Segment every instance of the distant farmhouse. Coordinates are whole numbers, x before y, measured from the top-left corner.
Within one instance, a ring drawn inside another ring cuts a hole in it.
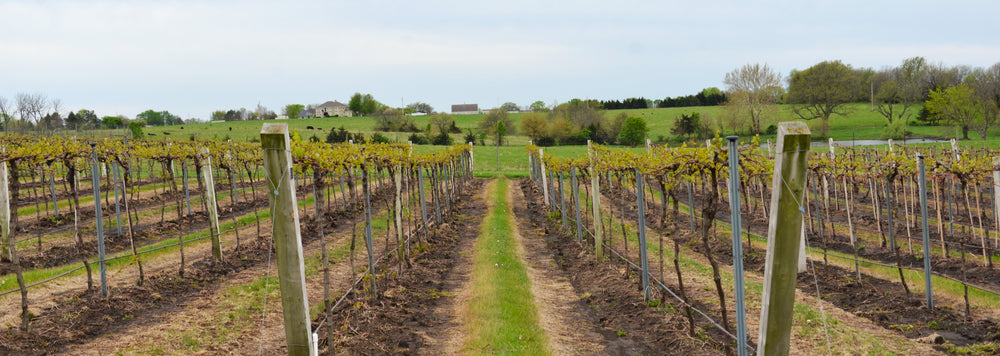
[[[456,104],[451,106],[451,114],[479,114],[480,112],[479,107],[478,109],[478,104]]]
[[[328,101],[316,107],[312,117],[352,117],[352,112],[348,108],[348,106],[344,104],[337,101]]]

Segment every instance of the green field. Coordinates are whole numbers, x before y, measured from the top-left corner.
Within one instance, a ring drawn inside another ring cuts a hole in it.
[[[203,140],[214,139],[250,140],[258,137],[262,122],[252,121],[229,122],[145,128],[145,132],[158,138],[191,139]],[[872,139],[877,139],[888,122],[876,111],[871,111],[869,104],[851,104],[851,114],[845,117],[835,115],[830,121],[830,137],[838,141]],[[703,123],[712,123],[722,114],[722,107],[698,107],[625,110],[606,111],[605,115],[612,117],[622,112],[646,119],[650,131],[648,137],[652,140],[673,138],[670,132],[674,122],[681,114],[699,112]],[[331,128],[343,127],[352,132],[363,132],[366,136],[373,133],[374,120],[369,117],[353,118],[318,118],[285,120],[293,131],[305,139],[315,136],[324,141]],[[526,175],[528,163],[524,146],[530,139],[526,136],[513,134],[499,151],[499,171],[512,176]],[[475,151],[477,175],[491,176],[497,173],[497,150],[495,146],[484,147],[476,146]],[[908,130],[918,137],[952,138],[959,134],[955,128],[948,126],[909,126]],[[976,133],[970,131],[970,140],[961,142],[966,146],[1000,147],[1000,129],[992,129],[986,141],[981,141]],[[546,147],[546,153],[563,157],[577,157],[586,154],[583,146]],[[457,125],[463,132],[474,131],[482,115],[453,115]],[[781,121],[795,120],[789,106],[782,105],[776,116],[764,121],[763,127]],[[410,133],[384,133],[391,141],[406,142]],[[428,123],[430,116],[413,116],[416,127],[425,127]],[[425,152],[441,149],[434,146],[417,146],[417,152]],[[820,121],[807,121],[814,132],[818,132]],[[464,140],[464,134],[452,134],[456,142]],[[516,123],[523,114],[512,114]],[[761,136],[762,142],[774,136]],[[721,132],[722,135],[730,135],[734,132]],[[100,134],[110,134],[111,130],[106,130]],[[920,108],[912,108],[915,114]],[[494,144],[487,139],[488,146]],[[748,134],[739,132],[742,137]]]

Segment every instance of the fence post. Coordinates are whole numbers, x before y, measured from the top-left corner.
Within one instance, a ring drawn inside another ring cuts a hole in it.
[[[205,195],[205,200],[208,211],[210,225],[210,229],[213,259],[216,261],[222,261],[221,235],[218,219],[218,214],[212,167],[211,157],[209,153],[209,148],[201,148],[201,153],[207,158],[202,168],[206,188]],[[273,188],[271,192],[273,195]]]
[[[649,279],[649,272],[646,239],[646,227],[645,202],[642,173],[637,169],[635,169],[637,197],[637,218],[640,256],[642,273],[642,285],[644,296],[644,300],[648,302],[650,300]]]
[[[104,235],[101,204],[100,187],[100,169],[96,148],[96,143],[91,143],[93,155],[92,173],[94,196],[97,241],[101,287],[101,296],[108,297],[108,290],[106,276],[105,249],[104,242]]]
[[[604,261],[603,237],[600,198],[600,180],[599,173],[593,166],[593,161],[592,152],[590,148],[590,142],[588,139],[588,157],[591,164],[589,168],[592,182],[592,207],[594,219],[595,241],[595,256],[598,261]]]
[[[0,224],[2,224],[2,230],[0,230],[2,234],[2,242],[3,248],[1,252],[6,260],[14,261],[14,255],[17,251],[11,251],[16,247],[15,239],[11,237],[11,211],[9,194],[8,161],[0,162]],[[4,146],[3,151],[7,151]]]
[[[396,167],[394,176],[395,190],[395,210],[394,215],[395,219],[398,250],[397,254],[401,267],[404,258],[406,258],[405,253],[405,247],[403,244],[402,217],[402,165],[397,164]]]
[[[544,154],[543,149],[539,148],[539,162],[541,169],[541,174],[543,193],[544,201],[545,205],[550,205],[549,189],[548,186],[549,185],[548,178],[544,161]]]
[[[932,290],[932,284],[930,246],[928,222],[927,201],[927,194],[926,171],[924,156],[918,153],[917,157],[919,172],[919,193],[922,222],[923,251],[925,282],[925,288],[926,300],[928,309],[934,309]]]
[[[313,343],[307,297],[305,286],[305,271],[295,188],[291,175],[292,163],[287,123],[265,123],[262,128],[261,135],[265,171],[268,183],[268,195],[272,213],[272,236],[275,246],[284,319],[288,355],[314,355],[316,351]]]
[[[115,209],[117,220],[117,230],[118,236],[122,236],[122,226],[120,212],[120,203],[119,192],[120,182],[119,178],[120,176],[119,165],[115,162],[112,167],[113,167],[113,181],[114,179],[113,187],[115,195]],[[124,197],[124,191],[120,194]]]
[[[728,136],[729,180],[729,196],[731,212],[731,239],[733,256],[735,303],[737,322],[737,352],[739,356],[747,356],[746,341],[746,336],[744,292],[744,275],[743,262],[742,239],[741,207],[740,200],[739,158],[737,136]]]
[[[417,175],[418,187],[420,198],[420,204],[421,216],[425,233],[425,238],[429,236],[428,215],[427,217],[424,186],[423,179],[423,171],[422,164],[418,164],[418,173]]]
[[[575,206],[576,224],[576,230],[578,238],[578,241],[582,243],[583,241],[582,221],[579,200],[579,195],[576,171],[574,166],[571,171],[571,181],[572,187],[573,201]]]
[[[808,156],[810,145],[810,131],[804,122],[781,122],[778,127],[777,146],[772,184],[771,213],[768,228],[768,237],[759,339],[758,344],[758,353],[764,355],[788,355],[789,351],[793,307],[797,273],[797,263],[803,213],[801,203],[803,199]]]
[[[189,190],[188,179],[188,171],[186,165],[186,161],[182,161],[182,171],[183,187],[186,200],[188,215],[192,215]]]
[[[693,193],[692,188],[693,182],[687,182],[686,186],[689,200],[688,204],[690,227],[691,232],[695,232],[695,209],[693,199]]]
[[[562,219],[562,227],[564,230],[567,228],[566,207],[564,191],[564,173],[559,171],[558,177],[559,175],[558,182],[558,192],[561,211],[560,215]]]
[[[1000,194],[997,193],[1000,192],[1000,170],[993,170],[993,189],[992,191],[994,199],[994,206],[995,220],[998,225],[998,233],[1000,233]],[[993,157],[993,163],[994,167],[1000,167],[1000,157]]]
[[[52,174],[50,174],[50,190],[52,198],[54,213],[57,217],[59,215],[58,204],[57,196],[55,190],[55,168],[51,165],[49,166],[52,170]]]

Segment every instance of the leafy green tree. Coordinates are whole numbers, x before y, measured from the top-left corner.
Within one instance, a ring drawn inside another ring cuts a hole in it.
[[[141,120],[145,120],[148,125],[155,126],[164,126],[164,118],[162,112],[155,111],[150,109],[136,115],[136,119]]]
[[[517,104],[512,102],[506,102],[500,106],[500,108],[508,112],[515,112],[520,110]]]
[[[66,127],[69,129],[74,130],[79,130],[82,125],[81,124],[79,117],[75,113],[71,111],[65,120]]]
[[[961,128],[963,139],[968,139],[968,132],[972,129],[979,133],[982,139],[986,139],[987,131],[996,121],[987,115],[987,107],[984,102],[977,100],[973,86],[968,83],[962,83],[945,89],[936,89],[930,93],[930,98],[925,104],[929,111],[944,121]]]
[[[520,131],[532,139],[537,145],[542,139],[550,136],[550,132],[549,123],[543,114],[535,113],[531,113],[529,114],[525,114],[521,116],[520,125]]]
[[[348,104],[348,108],[353,112],[353,116],[361,116],[363,108],[363,102],[364,98],[361,93],[355,92],[351,97]]]
[[[132,135],[132,139],[137,139],[135,140],[143,139],[145,136],[143,132],[143,127],[146,123],[139,121],[131,121],[129,124],[129,129]]]
[[[515,134],[513,119],[509,115],[505,110],[499,109],[494,109],[485,114],[478,124],[478,129],[480,133],[484,134],[488,137],[497,137],[497,122],[503,121],[506,132],[505,134]]]
[[[444,133],[446,134],[450,132],[452,127],[455,123],[451,115],[444,113],[440,113],[435,115],[430,118],[429,123],[436,129],[438,133]]]
[[[115,129],[120,128],[124,126],[124,121],[121,117],[117,116],[106,116],[102,118],[102,123],[105,127]]]
[[[371,94],[365,94],[363,97],[362,108],[361,113],[366,116],[377,112],[382,109],[385,105],[375,100]]]
[[[623,144],[633,146],[644,144],[645,139],[648,132],[647,123],[640,117],[628,117],[622,125],[618,137],[618,141]]]
[[[100,120],[95,113],[91,110],[82,109],[76,112],[77,119],[81,128],[97,128],[100,124]]]
[[[415,102],[408,105],[407,104],[407,108],[412,109],[414,112],[418,112],[430,115],[433,114],[434,110],[432,106],[426,103],[422,102]]]
[[[211,121],[225,121],[226,117],[226,111],[216,110],[211,113]]]
[[[792,104],[792,112],[803,120],[821,119],[822,123],[819,136],[825,137],[829,130],[829,120],[832,115],[839,115],[846,116],[849,112],[849,106],[845,105],[857,98],[860,91],[860,74],[838,60],[822,62],[802,71],[792,71],[787,95],[788,102]]]
[[[529,109],[533,112],[548,112],[549,110],[545,103],[544,102],[539,100],[532,103],[529,107]]]
[[[703,127],[700,121],[700,113],[696,112],[689,114],[681,114],[681,117],[675,120],[673,127],[671,130],[671,134],[678,136],[684,136],[684,140],[688,140],[692,135],[700,133],[703,129]]]
[[[284,109],[284,114],[290,119],[295,119],[300,117],[302,113],[305,109],[305,106],[301,104],[287,104]]]
[[[498,120],[496,124],[495,135],[497,144],[496,148],[497,162],[496,170],[499,171],[500,163],[500,158],[499,149],[502,144],[503,140],[507,133],[507,128],[505,122],[502,120]]]

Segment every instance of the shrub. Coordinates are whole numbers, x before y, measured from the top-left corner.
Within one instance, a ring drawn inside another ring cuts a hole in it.
[[[766,128],[764,133],[767,135],[776,135],[778,130],[777,126],[773,124],[771,124]]]
[[[646,121],[639,117],[628,117],[622,124],[619,134],[617,138],[620,143],[632,146],[640,145],[644,143],[648,129]]]
[[[372,134],[371,138],[368,141],[368,143],[390,143],[390,140],[385,136],[380,133],[376,132],[376,133]]]
[[[414,144],[420,145],[424,145],[428,144],[428,140],[427,139],[424,135],[420,135],[416,133],[412,133],[408,138],[408,140]]]
[[[900,120],[896,120],[885,128],[880,135],[880,139],[884,140],[889,139],[895,139],[893,140],[903,139],[907,136],[913,134],[906,130],[906,126],[904,121]]]
[[[445,132],[443,132],[438,135],[435,136],[432,141],[432,144],[437,145],[450,145],[454,142],[453,141],[449,134]]]

